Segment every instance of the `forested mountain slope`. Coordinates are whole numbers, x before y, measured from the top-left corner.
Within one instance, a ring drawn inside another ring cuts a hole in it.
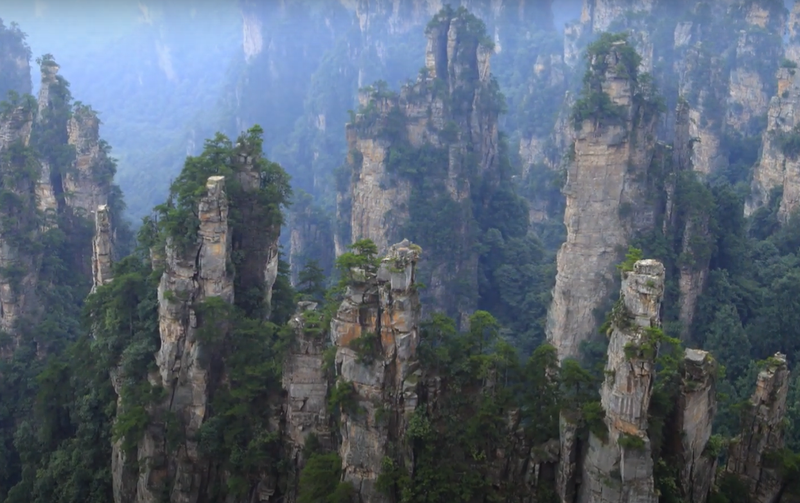
[[[39,57],[38,99],[30,96],[30,49],[16,24],[0,27],[0,63],[9,93],[0,112],[0,500],[11,502],[487,502],[793,502],[800,498],[800,379],[792,374],[799,356],[796,290],[800,280],[796,160],[800,7],[772,0],[666,1],[585,0],[579,18],[559,33],[552,21],[563,6],[543,1],[463,2],[377,2],[242,2],[242,50],[196,130],[198,142],[178,171],[144,172],[137,182],[163,193],[133,238],[123,218],[124,204],[97,112],[73,98],[54,56]],[[133,30],[146,47],[158,34]]]

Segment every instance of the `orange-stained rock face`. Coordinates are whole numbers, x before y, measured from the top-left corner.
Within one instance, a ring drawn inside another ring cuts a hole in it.
[[[353,416],[342,410],[342,441],[340,452],[343,462],[345,480],[353,482],[364,501],[385,501],[375,486],[390,433],[386,424],[379,419],[377,410],[382,409],[380,416],[387,414],[400,418],[392,427],[398,429],[390,434],[394,438],[401,438],[406,422],[417,402],[415,387],[418,377],[415,357],[419,336],[420,305],[414,279],[416,264],[420,251],[417,247],[406,241],[391,247],[378,270],[359,272],[359,281],[348,286],[345,298],[331,322],[331,340],[337,348],[336,361],[337,377],[340,382],[352,383],[360,413]],[[381,344],[374,354],[358,354],[351,345],[357,339],[367,333],[379,334]]]

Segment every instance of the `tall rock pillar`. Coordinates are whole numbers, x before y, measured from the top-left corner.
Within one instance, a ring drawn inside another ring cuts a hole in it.
[[[295,333],[295,342],[284,364],[282,380],[283,387],[286,391],[285,420],[284,432],[287,440],[289,461],[294,467],[296,474],[300,472],[306,460],[303,457],[303,449],[309,436],[315,435],[324,448],[329,448],[331,444],[330,418],[327,407],[328,380],[323,369],[323,354],[326,346],[325,339],[327,332],[318,322],[323,318],[316,310],[318,304],[311,302],[299,302],[297,311],[289,322]],[[288,489],[288,499],[293,502],[296,497],[298,479],[295,479],[295,486]]]
[[[344,480],[352,482],[362,501],[379,502],[390,501],[375,486],[390,439],[402,438],[408,421],[417,404],[417,384],[419,377],[416,349],[419,342],[420,303],[415,283],[415,271],[420,252],[418,247],[404,240],[390,248],[377,270],[353,270],[353,280],[347,290],[344,300],[331,323],[331,339],[337,350],[336,359],[337,387],[349,387],[351,406],[341,409],[341,428],[342,442],[339,450],[343,463]]]
[[[588,67],[582,98],[596,99],[601,94],[618,110],[612,117],[596,114],[581,115],[578,100],[573,118],[576,134],[572,159],[567,168],[567,182],[563,191],[566,195],[565,222],[568,237],[558,252],[556,281],[548,316],[546,330],[548,342],[557,349],[559,361],[579,357],[580,343],[590,340],[596,333],[601,321],[598,316],[605,308],[615,283],[615,264],[619,262],[633,234],[654,226],[654,211],[647,198],[647,174],[654,152],[657,109],[647,97],[649,92],[637,82],[638,62],[632,47],[624,39],[590,47]],[[562,501],[571,501],[575,482],[577,453],[575,426],[562,417],[561,424],[561,455],[558,473],[558,490]]]
[[[590,436],[578,501],[582,503],[654,503],[658,501],[654,486],[652,457],[647,430],[648,412],[655,375],[655,359],[658,349],[652,330],[660,325],[659,312],[664,291],[665,269],[660,262],[653,260],[642,260],[635,263],[632,271],[623,273],[620,303],[615,308],[605,371],[606,376],[601,391],[601,402],[605,415],[604,439],[594,432]]]
[[[551,306],[548,313],[547,332],[548,342],[558,349],[559,360],[578,357],[580,343],[593,337],[600,323],[593,313],[606,303],[614,283],[615,267],[634,232],[654,225],[653,209],[646,204],[646,176],[653,154],[656,114],[647,113],[643,104],[633,98],[636,90],[635,68],[624,74],[616,71],[624,62],[627,42],[613,43],[608,51],[593,55],[589,70],[603,87],[589,92],[603,92],[620,110],[618,121],[601,118],[588,118],[580,122],[574,148],[574,160],[568,168],[568,176],[565,188],[566,204],[564,220],[567,230],[567,238],[558,253],[556,282]]]
[[[205,355],[197,335],[203,327],[203,320],[198,308],[206,299],[215,298],[232,305],[234,298],[233,277],[228,268],[231,246],[228,218],[228,204],[224,176],[211,176],[207,182],[205,195],[200,199],[198,207],[199,226],[197,242],[182,251],[169,242],[166,248],[166,267],[158,287],[160,348],[156,356],[157,371],[150,376],[151,382],[166,389],[166,400],[152,407],[151,417],[172,418],[182,426],[183,439],[173,452],[166,453],[166,420],[152,422],[139,443],[138,458],[140,466],[137,501],[156,501],[165,490],[170,494],[169,501],[179,503],[195,503],[207,478],[207,465],[202,461],[198,448],[197,433],[206,416],[209,378],[208,360],[211,355]],[[212,330],[225,330],[223,326]]]
[[[743,417],[742,432],[733,442],[730,448],[726,471],[739,477],[750,488],[752,501],[759,503],[774,503],[780,493],[782,480],[778,468],[766,460],[768,456],[784,447],[784,420],[789,381],[789,373],[784,355],[779,353],[768,359],[766,367],[759,372],[756,389],[750,400],[749,406]]]
[[[496,83],[490,71],[491,46],[482,22],[464,10],[446,7],[428,24],[425,65],[416,82],[403,86],[399,93],[388,91],[381,83],[359,94],[359,112],[347,127],[349,182],[337,195],[337,218],[343,224],[335,236],[337,253],[342,254],[346,245],[361,239],[371,239],[382,253],[405,232],[417,233],[413,238],[432,252],[420,262],[419,272],[422,282],[430,286],[426,292],[426,309],[444,311],[464,324],[477,305],[479,255],[474,246],[478,224],[473,209],[489,202],[500,177],[498,116],[501,104]],[[432,217],[447,215],[447,239],[434,239],[429,228]]]
[[[95,214],[95,233],[92,243],[93,250],[92,261],[93,291],[98,287],[113,281],[112,264],[114,251],[113,236],[114,238],[109,209],[105,204],[97,207]]]
[[[717,409],[716,396],[716,381],[718,365],[709,352],[693,349],[686,349],[684,353],[682,383],[677,405],[676,423],[674,428],[675,438],[679,440],[679,453],[681,461],[680,488],[685,501],[692,503],[705,503],[713,483],[717,465],[716,454],[707,451],[708,442],[711,436],[714,417]]]

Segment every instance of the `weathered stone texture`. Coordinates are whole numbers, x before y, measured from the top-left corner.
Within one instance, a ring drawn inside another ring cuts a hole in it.
[[[606,375],[601,392],[601,404],[605,412],[607,439],[598,438],[593,432],[590,436],[589,445],[585,460],[578,501],[582,503],[654,503],[658,501],[655,490],[649,438],[647,434],[648,412],[655,373],[655,357],[657,349],[646,329],[660,325],[659,313],[664,291],[665,269],[659,261],[643,260],[635,263],[632,272],[624,272],[620,297],[621,305],[616,308],[607,354]]]
[[[707,445],[712,433],[713,421],[717,410],[716,391],[717,364],[709,352],[693,349],[685,349],[683,361],[683,377],[677,405],[676,423],[672,426],[679,436],[681,446],[679,451],[681,461],[680,488],[686,501],[690,503],[705,503],[714,481],[717,462],[715,455],[707,453]]]
[[[109,184],[110,177],[105,178],[101,171],[108,169],[107,164],[106,153],[101,149],[99,137],[99,120],[94,111],[84,108],[79,108],[67,122],[68,144],[75,147],[76,157],[73,168],[65,173],[62,180],[66,203],[75,213],[88,217],[97,207],[108,204]]]
[[[445,311],[463,322],[475,307],[473,302],[454,295],[453,286],[457,278],[469,280],[468,290],[477,291],[478,257],[469,238],[472,215],[468,200],[472,194],[471,183],[476,177],[492,184],[497,177],[499,135],[496,110],[492,106],[490,63],[491,49],[466,32],[473,28],[464,14],[437,16],[427,29],[426,74],[421,74],[415,83],[403,86],[398,96],[379,91],[359,94],[359,103],[370,113],[361,113],[346,128],[352,181],[347,191],[338,194],[337,218],[349,223],[349,235],[336,235],[336,253],[342,253],[347,243],[366,238],[376,243],[380,252],[385,252],[389,244],[399,238],[404,225],[408,222],[412,183],[409,177],[388,171],[387,162],[390,147],[395,146],[381,134],[388,121],[403,124],[403,134],[412,148],[430,147],[446,149],[447,171],[443,179],[444,189],[453,201],[459,203],[459,216],[452,220],[458,237],[452,248],[461,252],[448,258],[447,265],[438,256],[425,259],[438,262],[425,264],[427,308]],[[443,132],[449,124],[451,138],[445,142]],[[468,158],[475,159],[477,167],[464,161]]]
[[[768,456],[784,447],[784,420],[789,382],[789,372],[784,355],[777,353],[769,359],[766,367],[759,372],[756,389],[750,400],[750,408],[746,411],[742,425],[742,432],[731,444],[726,468],[727,472],[739,476],[750,489],[752,501],[759,503],[774,503],[781,492],[782,482],[779,468],[767,460]]]
[[[642,112],[633,102],[633,82],[614,73],[619,56],[613,49],[608,56],[608,70],[603,87],[614,103],[624,107],[626,120],[621,124],[599,124],[591,120],[584,121],[576,136],[574,161],[568,167],[565,189],[566,201],[564,220],[567,230],[567,238],[558,253],[556,282],[552,303],[548,313],[547,332],[548,341],[558,349],[559,359],[578,356],[579,344],[595,334],[598,322],[592,311],[602,307],[609,295],[614,279],[614,265],[618,262],[632,235],[653,225],[653,208],[647,207],[644,181],[653,155],[655,119],[633,121]]]
[[[225,179],[221,176],[211,176],[206,185],[206,193],[201,199],[198,206],[199,227],[197,244],[185,251],[168,244],[166,252],[166,268],[158,289],[160,345],[156,358],[159,373],[151,378],[168,390],[166,403],[155,406],[162,413],[167,412],[175,415],[184,427],[186,441],[178,450],[167,458],[163,442],[163,425],[151,424],[140,442],[138,455],[140,466],[137,501],[146,502],[156,501],[165,480],[172,480],[170,502],[191,503],[196,502],[206,473],[206,467],[199,454],[196,435],[205,417],[208,398],[208,369],[201,360],[202,349],[197,340],[197,331],[201,328],[195,306],[207,298],[216,297],[227,303],[233,303],[233,278],[227,267],[230,251],[230,234],[228,226],[228,201],[225,192]]]
[[[285,419],[285,434],[289,447],[289,457],[298,471],[303,466],[302,449],[309,435],[315,434],[324,447],[330,445],[330,429],[326,398],[328,390],[328,381],[323,371],[323,354],[325,347],[325,332],[322,327],[308,327],[303,314],[316,311],[317,305],[311,302],[301,302],[289,323],[295,331],[295,341],[283,368],[282,384],[287,393]]]
[[[345,298],[331,323],[331,339],[336,348],[336,370],[339,383],[353,387],[358,410],[343,410],[341,422],[342,439],[339,451],[343,461],[344,480],[352,482],[363,501],[379,502],[388,501],[387,497],[378,492],[375,486],[383,457],[387,455],[388,439],[402,438],[407,422],[417,405],[417,384],[420,375],[416,358],[416,350],[419,340],[420,307],[417,290],[414,284],[416,263],[419,257],[419,249],[407,241],[391,246],[377,271],[354,271],[357,280],[348,287]],[[359,354],[350,347],[353,341],[363,337],[375,337],[374,346],[369,351],[371,355]]]
[[[112,265],[114,250],[114,236],[109,208],[104,205],[98,207],[95,214],[95,234],[92,242],[93,252],[92,258],[93,290],[112,281],[113,279]]]
[[[759,208],[769,203],[771,190],[779,186],[783,186],[783,196],[779,209],[779,218],[785,222],[789,216],[800,204],[800,160],[796,157],[786,155],[781,146],[781,137],[792,133],[800,124],[800,77],[794,69],[782,68],[777,71],[778,86],[781,92],[771,100],[767,117],[767,127],[762,139],[761,158],[754,168],[750,194],[745,206],[745,215],[749,215]]]

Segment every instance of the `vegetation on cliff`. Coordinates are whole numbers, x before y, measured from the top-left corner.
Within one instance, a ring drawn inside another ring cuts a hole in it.
[[[0,502],[106,502],[112,499],[111,446],[118,441],[134,474],[148,466],[137,458],[141,440],[149,429],[163,431],[163,477],[158,488],[167,500],[174,480],[169,468],[189,440],[195,441],[206,468],[203,490],[207,500],[250,501],[258,490],[302,502],[347,503],[359,489],[343,479],[341,415],[361,415],[353,382],[328,382],[328,415],[319,420],[333,432],[324,444],[310,436],[301,455],[291,460],[283,433],[284,365],[297,333],[287,323],[299,299],[319,302],[321,310],[302,314],[306,331],[326,348],[326,370],[336,368],[328,340],[331,319],[349,284],[378,269],[379,249],[370,240],[357,240],[336,261],[330,278],[322,242],[306,249],[294,288],[282,260],[269,299],[262,258],[283,225],[292,193],[285,169],[264,157],[264,131],[256,125],[233,140],[220,133],[207,141],[201,154],[188,157],[167,198],[144,223],[132,253],[114,263],[114,280],[90,294],[86,261],[91,225],[83,216],[63,210],[66,196],[58,192],[56,217],[45,219],[32,192],[46,160],[54,187],[72,170],[76,152],[68,143],[67,120],[91,111],[72,101],[67,81],[57,76],[29,144],[15,143],[0,154],[0,239],[31,261],[3,266],[0,275],[15,290],[31,287],[39,308],[0,339]],[[455,84],[426,76],[396,94],[385,81],[377,81],[353,125],[361,133],[386,144],[386,183],[410,187],[406,221],[393,231],[422,245],[427,262],[414,288],[424,292],[435,268],[447,271],[448,294],[476,308],[458,322],[436,311],[423,323],[419,348],[420,375],[412,383],[419,397],[402,438],[391,438],[381,465],[366,468],[378,473],[377,488],[389,501],[487,501],[534,498],[541,503],[556,501],[559,418],[576,427],[576,442],[610,441],[598,387],[613,374],[603,369],[606,339],[601,336],[582,361],[558,359],[554,348],[541,342],[554,276],[554,237],[532,231],[530,205],[520,187],[520,167],[507,138],[500,133],[491,164],[477,157],[478,143],[468,139],[477,114],[495,125],[506,104],[496,80],[478,81],[478,70],[462,51],[455,62],[467,70]],[[655,224],[640,234],[619,268],[625,276],[643,256],[658,258],[668,270],[662,328],[644,328],[640,343],[623,348],[627,357],[654,359],[656,374],[647,418],[655,481],[662,502],[682,501],[675,405],[691,384],[682,381],[681,343],[709,350],[721,366],[716,378],[721,406],[704,456],[726,460],[728,443],[740,432],[757,374],[779,350],[794,364],[800,354],[800,213],[782,225],[778,217],[782,189],[748,219],[742,215],[749,171],[757,156],[758,142],[739,133],[722,137],[721,150],[728,166],[705,176],[672,162],[670,146],[660,143],[647,173]],[[224,268],[233,279],[233,304],[212,296],[199,303],[165,290],[162,302],[189,306],[200,349],[195,365],[209,372],[206,402],[196,438],[187,439],[181,417],[158,408],[169,394],[155,375],[160,340],[158,291],[167,247],[192,270],[201,222],[198,210],[209,176],[225,176],[231,254]],[[583,90],[572,111],[572,122],[618,123],[620,111],[604,89],[610,76],[630,81],[641,119],[666,113],[651,78],[639,71],[642,60],[628,34],[602,34],[588,48]],[[311,130],[299,124],[282,156],[301,160],[302,187],[315,190],[318,176],[335,163],[324,117]],[[304,107],[315,115],[344,116],[345,82],[357,78],[342,59],[350,46],[341,43],[311,84],[320,93]],[[788,481],[798,474],[800,439],[800,378],[793,379],[785,428],[788,448],[770,455]],[[443,127],[426,126],[438,141],[412,146],[406,109],[431,99],[442,99]],[[429,31],[458,19],[464,23],[463,44],[488,49],[494,44],[483,23],[463,9],[445,9],[429,24]],[[516,111],[515,120],[526,134],[542,134],[531,117],[555,115],[556,100],[515,90],[537,113]],[[692,326],[680,326],[681,275],[707,272],[697,287],[701,293]],[[690,106],[705,106],[700,122],[722,122],[725,102],[691,88],[683,98]],[[346,345],[365,366],[376,362],[382,334],[368,331]],[[731,474],[719,478],[711,502],[741,502],[749,490]],[[331,235],[331,222],[309,194],[301,195],[301,220]],[[16,112],[38,114],[33,98],[12,94],[0,108],[2,122]],[[731,56],[741,70],[769,73],[776,62]],[[617,301],[601,331],[631,323]],[[787,157],[797,157],[796,130],[780,137],[779,145]],[[466,256],[475,256],[477,275],[466,278],[454,264]],[[625,449],[643,450],[646,439],[625,433],[617,442]],[[712,84],[712,69],[693,67],[686,77]],[[539,187],[559,185],[561,172],[540,171]],[[755,47],[775,45],[770,37],[748,27]],[[108,181],[114,174],[113,161],[96,167],[96,178]],[[341,178],[346,189],[364,160],[351,152],[353,172]],[[0,27],[0,36],[25,40],[17,28]],[[347,75],[329,87],[323,76],[336,70]],[[112,216],[122,213],[122,198],[114,191]],[[380,408],[375,423],[399,421]],[[706,47],[699,55],[700,67],[713,61]],[[535,489],[523,475],[536,464]],[[547,41],[529,40],[531,46],[550,48]],[[44,68],[56,63],[47,55],[39,61]],[[785,495],[798,490],[787,481]],[[452,197],[467,184],[462,198]]]

